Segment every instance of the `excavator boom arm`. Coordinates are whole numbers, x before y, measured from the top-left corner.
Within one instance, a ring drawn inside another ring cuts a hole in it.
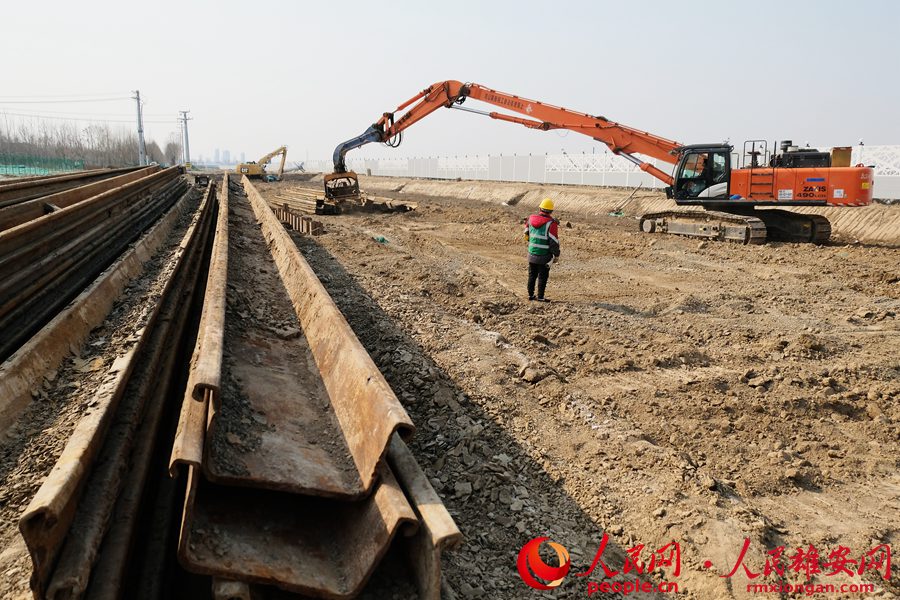
[[[404,130],[441,107],[455,108],[540,130],[565,129],[586,135],[605,144],[616,154],[621,155],[652,175],[668,184],[674,182],[670,175],[633,155],[640,154],[675,164],[678,158],[679,143],[596,116],[578,112],[498,91],[476,84],[449,80],[433,84],[399,106],[392,113],[386,113],[362,134],[339,145],[335,150],[333,159],[335,172],[346,172],[345,156],[348,151],[371,142],[389,143],[400,136]],[[467,97],[522,114],[529,118],[522,118],[496,112],[485,112],[461,106]],[[395,114],[408,108],[405,112],[397,119]]]
[[[264,168],[275,156],[280,155],[282,156],[281,164],[279,170],[279,179],[281,178],[284,168],[286,160],[287,150],[287,146],[282,146],[260,158],[257,164]]]
[[[360,135],[344,142],[336,147],[333,158],[335,172],[346,172],[345,159],[346,152],[372,142],[381,142],[391,144],[390,140],[396,136],[400,136],[404,130],[441,107],[450,107],[459,97],[462,84],[455,81],[445,81],[430,86],[397,107],[394,112],[383,114],[380,119]],[[412,106],[408,111],[395,121],[395,113]]]

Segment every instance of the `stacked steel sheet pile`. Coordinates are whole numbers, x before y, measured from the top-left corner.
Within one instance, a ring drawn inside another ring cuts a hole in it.
[[[362,193],[358,195],[338,200],[326,199],[322,193],[312,189],[300,187],[290,187],[286,188],[276,188],[272,202],[273,209],[283,209],[308,214],[322,214],[326,215],[337,214],[344,212],[372,212],[377,213],[408,212],[416,209],[418,204],[414,202],[404,201]]]
[[[239,329],[233,321],[246,318],[232,309],[229,294],[238,293],[229,281],[229,221],[228,178],[219,194],[219,209],[200,326],[170,464],[171,475],[187,471],[187,487],[178,550],[179,560],[188,571],[213,576],[215,595],[225,597],[250,597],[252,586],[263,585],[315,597],[348,598],[358,595],[393,541],[406,545],[421,598],[440,598],[440,551],[459,542],[461,534],[401,438],[413,432],[408,415],[338,309],[279,221],[246,177],[242,185],[300,327],[294,335],[267,336],[258,330],[225,335]],[[240,442],[234,427],[256,428],[254,447],[238,454],[221,446]],[[238,358],[226,369],[223,354]],[[242,226],[256,227],[252,220],[237,220]],[[226,389],[239,389],[239,397],[222,392]],[[241,413],[227,403],[241,403]],[[294,374],[305,369],[301,380]],[[243,195],[238,184],[233,193]]]
[[[39,387],[45,372],[54,371],[68,352],[78,348],[92,329],[100,324],[128,283],[140,275],[146,262],[169,237],[173,250],[159,291],[149,298],[133,333],[125,339],[97,382],[60,456],[20,519],[19,527],[32,561],[31,588],[36,598],[119,598],[137,530],[143,518],[139,506],[152,477],[150,473],[167,410],[166,396],[172,393],[180,366],[178,349],[190,320],[190,309],[214,218],[214,186],[198,204],[195,193],[183,193],[187,185],[178,168],[157,172],[115,189],[113,196],[100,195],[37,220],[53,218],[71,209],[73,218],[56,223],[56,229],[69,233],[85,247],[70,248],[70,253],[97,252],[102,257],[131,240],[123,232],[139,231],[152,220],[157,220],[145,235],[0,367],[3,426],[9,425],[30,399],[29,391]],[[160,218],[160,213],[174,201],[174,206]],[[83,260],[98,261],[93,253]],[[85,223],[83,230],[71,223]],[[92,243],[94,235],[104,242]],[[69,248],[64,239],[59,246]]]
[[[277,219],[283,223],[288,229],[310,235],[322,235],[324,232],[324,228],[321,222],[313,220],[311,217],[303,215],[290,208],[286,203],[281,206],[272,206],[273,211]]]
[[[35,199],[103,180],[119,175],[141,169],[140,167],[126,167],[111,169],[97,169],[61,175],[27,177],[29,178],[17,178],[0,183],[0,208],[5,208],[28,200]]]
[[[0,360],[4,360],[119,256],[132,241],[160,217],[188,187],[179,167],[160,170],[154,166],[50,195],[23,201],[0,209],[0,270],[4,275],[0,281]]]

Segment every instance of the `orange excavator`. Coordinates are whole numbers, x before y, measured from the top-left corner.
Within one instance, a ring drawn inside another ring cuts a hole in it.
[[[837,148],[831,153],[793,146],[790,142],[782,142],[779,152],[770,152],[765,141],[753,140],[745,143],[741,166],[732,162],[733,146],[721,143],[685,145],[593,115],[578,112],[494,90],[478,84],[448,80],[431,85],[390,112],[384,114],[362,134],[337,146],[333,155],[334,172],[324,177],[325,196],[333,201],[360,195],[357,174],[346,169],[345,154],[372,141],[395,147],[401,143],[403,131],[441,107],[461,110],[543,131],[562,129],[578,132],[607,145],[613,153],[626,159],[666,184],[666,195],[680,206],[699,206],[707,210],[676,210],[643,215],[640,220],[640,230],[647,233],[667,233],[750,244],[763,243],[769,238],[783,241],[824,243],[832,231],[826,217],[764,207],[807,206],[865,206],[872,201],[873,168],[860,165],[850,167],[849,151]],[[479,110],[462,105],[467,99],[478,100],[525,116]],[[654,158],[675,165],[671,175],[639,156]]]

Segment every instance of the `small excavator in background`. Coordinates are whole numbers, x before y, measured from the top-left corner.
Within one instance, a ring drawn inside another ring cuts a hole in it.
[[[676,210],[642,215],[639,229],[646,233],[667,233],[750,244],[758,244],[770,240],[823,243],[830,238],[830,223],[825,217],[763,207],[806,206],[866,206],[872,201],[874,169],[861,165],[851,166],[847,148],[836,148],[830,153],[798,148],[788,141],[781,144],[780,153],[770,152],[765,141],[752,140],[745,143],[740,165],[732,163],[733,146],[723,143],[685,145],[593,115],[573,111],[488,88],[478,84],[448,80],[431,85],[390,112],[384,114],[362,134],[338,145],[333,154],[334,172],[324,177],[325,197],[333,199],[359,196],[358,176],[346,168],[345,156],[348,151],[377,141],[395,147],[400,144],[404,130],[441,107],[457,109],[543,131],[565,129],[586,135],[607,145],[613,153],[626,159],[666,184],[666,195],[680,206],[701,206],[706,211]],[[464,107],[463,103],[470,98],[521,114],[528,118]],[[671,176],[637,155],[654,158],[675,165]]]
[[[241,175],[246,175],[251,178],[259,177],[267,181],[278,181],[282,179],[283,174],[286,162],[287,150],[287,146],[282,146],[262,157],[258,161],[238,164],[234,173]],[[266,167],[273,158],[281,154],[281,163],[277,175],[266,173]]]

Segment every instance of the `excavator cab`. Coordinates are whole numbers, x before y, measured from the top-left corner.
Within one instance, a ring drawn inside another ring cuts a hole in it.
[[[328,173],[324,177],[324,186],[325,198],[337,201],[350,198],[358,198],[360,193],[357,173],[351,171]]]
[[[729,195],[729,186],[731,170],[731,145],[706,145],[685,146],[681,150],[681,156],[675,168],[673,185],[666,188],[667,197],[675,199],[678,204],[701,204],[713,199],[727,199]]]

